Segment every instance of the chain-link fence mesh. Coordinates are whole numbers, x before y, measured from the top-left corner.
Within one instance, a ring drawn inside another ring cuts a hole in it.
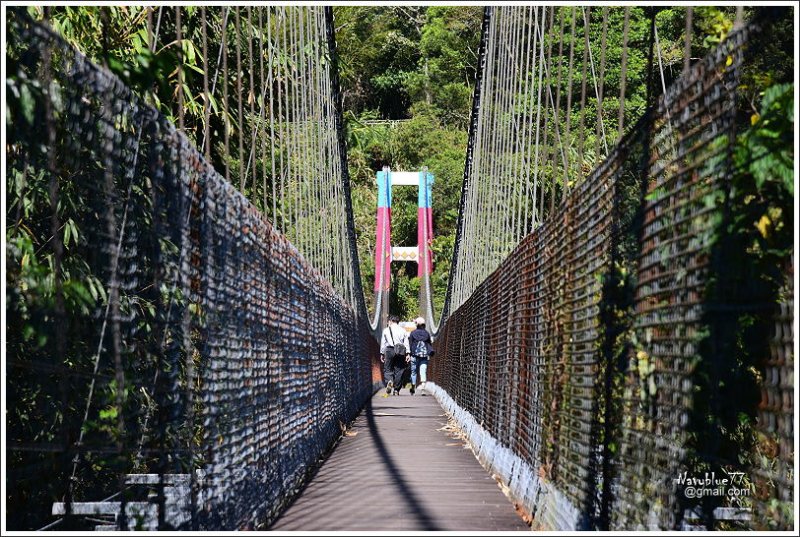
[[[8,91],[13,120],[8,126],[8,174],[14,202],[9,206],[8,227],[19,231],[8,244],[7,486],[9,529],[40,528],[61,514],[59,529],[165,528],[234,529],[268,524],[297,491],[310,470],[373,391],[378,350],[364,311],[357,311],[265,217],[211,167],[178,129],[110,74],[84,57],[47,28],[18,10],[9,12]],[[317,141],[340,151],[333,123],[329,135]],[[307,141],[308,160],[322,159],[326,152]]]
[[[794,423],[795,419],[794,400],[793,313],[794,302],[793,271],[789,272],[785,286],[781,291],[781,301],[775,317],[774,329],[770,343],[770,352],[764,364],[764,375],[760,405],[758,411],[757,455],[753,478],[755,491],[754,512],[758,529],[782,529],[791,527],[794,514],[793,481],[795,477]]]
[[[481,445],[479,457],[514,490],[518,482],[530,479],[531,485],[515,496],[534,519],[534,527],[557,529],[594,528],[637,529],[790,527],[793,403],[792,398],[790,308],[784,298],[774,325],[776,290],[758,282],[757,267],[732,230],[732,216],[744,202],[731,186],[743,165],[734,158],[741,124],[737,91],[749,38],[763,36],[750,27],[738,29],[669,89],[589,177],[487,277],[441,327],[431,368],[432,378],[445,391],[436,393],[453,413],[465,413],[494,440],[487,442],[470,430]],[[720,479],[733,476],[716,494],[700,495],[679,477],[702,478],[713,473]],[[764,318],[771,334],[752,330]]]
[[[713,353],[701,353],[700,346],[709,322],[703,317],[712,299],[705,291],[712,273],[711,258],[725,206],[724,181],[733,175],[732,146],[735,140],[736,90],[746,32],[738,31],[693,69],[689,76],[677,81],[660,100],[651,129],[646,165],[647,183],[641,227],[636,230],[641,245],[636,264],[636,283],[633,307],[635,314],[631,336],[632,343],[621,407],[621,434],[618,483],[619,499],[615,504],[612,523],[616,527],[678,527],[681,517],[676,479],[688,467],[686,449],[692,429],[690,421],[698,381],[695,376],[699,362],[720,359]]]

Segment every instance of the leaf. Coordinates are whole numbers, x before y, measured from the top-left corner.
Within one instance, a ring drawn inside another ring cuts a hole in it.
[[[102,284],[98,278],[92,275],[89,275],[86,280],[87,286],[90,293],[94,301],[102,300],[105,301],[106,299],[106,293],[104,288]]]
[[[203,69],[195,65],[186,65],[186,67],[202,75],[204,73]]]
[[[219,108],[216,100],[213,95],[209,94],[208,96],[209,98],[209,102],[214,114],[218,114],[219,112]]]
[[[666,194],[666,190],[663,186],[659,186],[661,187],[656,188],[646,195],[645,198],[648,201],[655,201],[665,196]]]
[[[187,65],[196,65],[196,51],[194,46],[192,42],[187,39],[182,39],[182,49],[186,58],[187,62],[184,63]]]
[[[118,412],[116,407],[112,406],[105,409],[100,410],[99,414],[99,418],[102,420],[111,421],[117,418]]]
[[[764,214],[760,219],[755,225],[764,239],[768,238],[769,234],[769,229],[772,223],[768,215]]]
[[[648,391],[650,396],[653,397],[656,395],[657,391],[657,386],[654,377],[650,377],[648,381]]]
[[[22,108],[23,116],[29,125],[34,123],[34,117],[35,101],[27,84],[22,84],[20,87],[20,104]]]
[[[35,334],[35,330],[33,326],[28,324],[26,324],[23,328],[23,338],[25,341],[29,341],[34,335]]]
[[[92,294],[82,282],[75,280],[66,280],[63,287],[66,296],[74,301],[73,303],[78,307],[85,306],[90,306],[94,304],[95,300],[92,296]]]
[[[77,226],[74,220],[71,218],[65,222],[64,229],[64,246],[68,248],[71,239],[73,243],[77,244],[79,240],[79,234]]]

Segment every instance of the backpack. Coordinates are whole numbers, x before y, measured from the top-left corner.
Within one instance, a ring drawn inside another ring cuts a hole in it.
[[[392,341],[392,345],[386,347],[385,355],[387,360],[391,360],[396,356],[404,357],[406,355],[407,351],[403,344],[396,344],[394,340],[392,330],[390,326],[388,330],[389,331],[390,337]]]

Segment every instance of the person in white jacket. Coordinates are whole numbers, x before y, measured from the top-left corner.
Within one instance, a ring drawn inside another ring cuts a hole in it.
[[[398,316],[392,314],[389,318],[389,323],[382,333],[380,350],[381,356],[381,360],[384,364],[384,373],[386,385],[386,395],[399,395],[402,384],[402,378],[407,366],[407,356],[409,347],[408,334],[406,330],[398,324],[399,320]]]

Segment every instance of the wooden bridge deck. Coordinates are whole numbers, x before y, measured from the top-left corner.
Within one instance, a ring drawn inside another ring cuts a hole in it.
[[[270,529],[274,530],[383,531],[424,530],[530,531],[528,527],[492,478],[481,466],[462,440],[443,429],[447,424],[447,416],[433,396],[411,396],[404,389],[402,395],[386,398],[380,392],[372,398],[355,421],[351,430],[339,443],[301,494]]]

